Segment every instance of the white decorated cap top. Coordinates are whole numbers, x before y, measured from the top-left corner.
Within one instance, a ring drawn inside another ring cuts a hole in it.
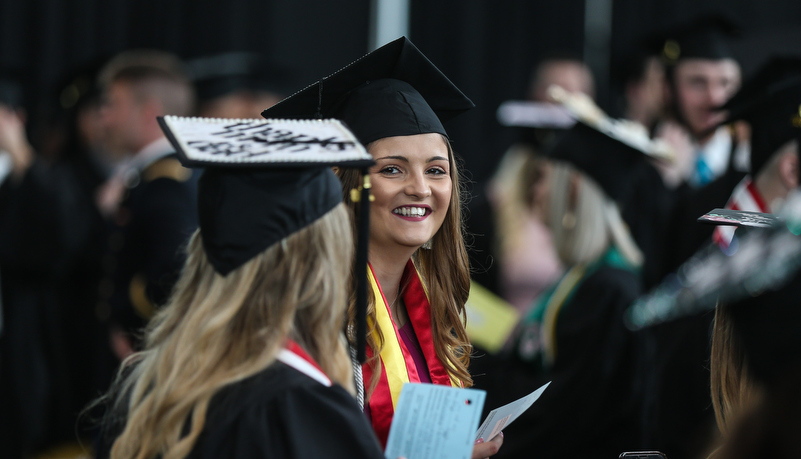
[[[336,119],[314,120],[280,119],[231,119],[169,116],[158,117],[159,124],[187,167],[312,167],[333,166],[348,167],[365,167],[373,164],[373,159],[363,146],[343,123]]]
[[[653,158],[673,163],[675,156],[674,149],[661,139],[653,140],[648,135],[647,129],[638,123],[631,121],[611,118],[601,109],[595,103],[590,97],[582,93],[572,93],[557,85],[551,85],[547,90],[549,96],[567,109],[569,113],[579,121]]]

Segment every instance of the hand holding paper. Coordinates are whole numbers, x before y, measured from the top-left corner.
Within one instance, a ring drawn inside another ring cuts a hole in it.
[[[404,384],[398,401],[385,452],[385,458],[394,459],[401,456],[411,459],[470,459],[476,439],[490,441],[524,412],[536,401],[548,386],[549,382],[523,398],[492,411],[476,432],[486,393],[482,390],[457,388],[427,384]]]

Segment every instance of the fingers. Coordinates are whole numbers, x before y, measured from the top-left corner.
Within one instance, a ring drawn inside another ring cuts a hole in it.
[[[474,446],[472,455],[472,459],[481,459],[490,457],[496,455],[503,443],[503,434],[502,432],[486,443],[483,439],[479,439]]]

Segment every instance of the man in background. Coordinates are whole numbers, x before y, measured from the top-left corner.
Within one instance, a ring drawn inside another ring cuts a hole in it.
[[[110,220],[114,228],[110,236],[107,256],[104,262],[107,277],[101,284],[101,309],[105,309],[109,318],[112,349],[118,358],[124,359],[138,347],[138,333],[168,296],[184,260],[182,249],[197,225],[196,196],[196,180],[191,170],[182,167],[171,145],[157,124],[157,117],[165,115],[189,116],[194,109],[194,90],[181,62],[170,54],[154,51],[131,51],[120,54],[109,62],[100,74],[105,100],[103,111],[106,147],[124,158],[126,163],[101,189],[98,198],[100,207]]]

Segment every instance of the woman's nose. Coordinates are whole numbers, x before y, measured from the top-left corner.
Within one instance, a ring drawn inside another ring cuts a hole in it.
[[[431,190],[430,185],[426,179],[425,174],[423,171],[414,173],[410,176],[405,188],[405,193],[408,195],[423,198],[427,197],[431,195]]]

